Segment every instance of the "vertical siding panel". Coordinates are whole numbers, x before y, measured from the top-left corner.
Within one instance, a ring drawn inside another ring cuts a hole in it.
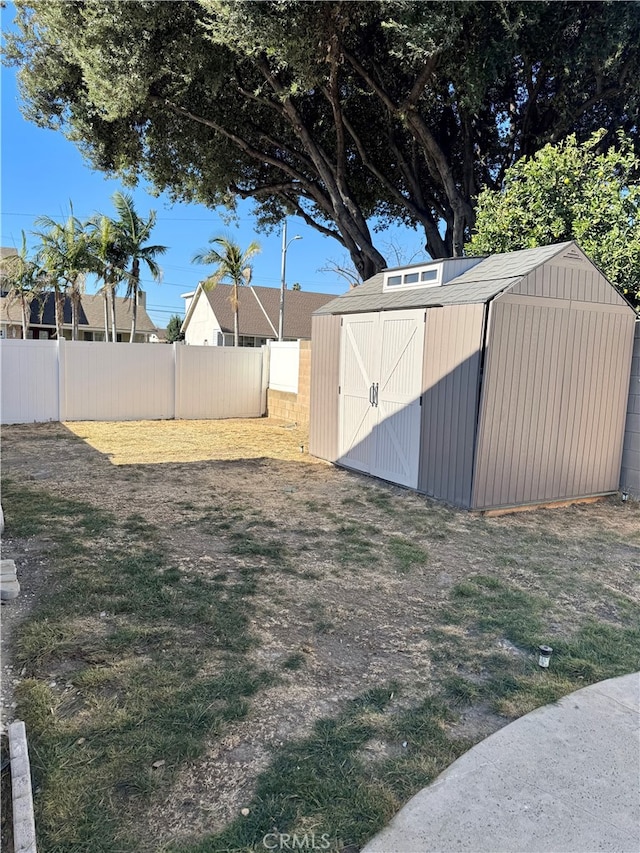
[[[509,392],[507,408],[507,450],[501,461],[502,467],[500,478],[501,497],[507,498],[514,494],[515,480],[517,469],[519,453],[519,439],[522,435],[518,430],[523,400],[522,385],[526,376],[526,364],[524,359],[520,358],[509,362]],[[509,324],[515,338],[512,345],[517,346],[517,342],[524,338],[524,323],[526,315],[526,307],[520,311],[515,307],[510,311],[511,316]]]
[[[477,409],[477,392],[484,310],[484,305],[461,305],[427,310],[423,370],[422,447],[418,488],[428,494],[461,506],[469,507],[473,460],[473,441]]]
[[[608,481],[607,472],[610,456],[610,446],[600,445],[603,438],[611,434],[613,413],[612,406],[599,406],[599,416],[597,424],[598,428],[592,448],[594,462],[593,477],[595,484]],[[611,384],[609,391],[610,399],[614,402],[616,381],[614,376],[606,369],[607,365],[615,364],[616,336],[619,331],[618,316],[611,314],[605,314],[602,318],[604,328],[603,345],[603,379],[605,383],[608,379]]]
[[[579,372],[574,353],[576,348],[580,351],[582,345],[583,331],[578,312],[570,312],[569,337],[568,338],[572,343],[567,348],[567,373],[565,379],[565,401],[564,405],[566,414],[564,425],[564,436],[561,436],[562,445],[561,474],[559,493],[563,498],[570,494],[569,486],[575,461],[575,446],[576,430],[578,423],[576,416],[579,388]]]
[[[604,435],[600,438],[607,443],[602,447],[606,452],[601,453],[601,465],[599,473],[601,481],[611,483],[613,488],[617,488],[619,479],[619,468],[616,472],[615,467],[618,460],[618,455],[615,450],[616,414],[624,406],[625,400],[620,398],[622,389],[620,379],[620,369],[607,376],[605,372],[605,382],[609,381],[610,405],[605,407],[605,414]],[[622,364],[624,336],[624,317],[619,314],[610,314],[610,324],[611,336],[610,341],[609,364]]]
[[[512,488],[518,502],[524,502],[524,496],[526,484],[527,461],[529,454],[529,444],[532,432],[531,423],[533,412],[531,401],[531,394],[534,378],[524,358],[521,365],[522,371],[521,383],[519,387],[520,403],[519,407],[520,415],[515,429],[521,438],[517,444],[518,450],[517,463],[514,467],[513,483]],[[534,310],[532,306],[524,306],[524,335],[525,339],[532,342],[532,350],[535,345],[532,333]]]
[[[556,368],[551,367],[551,373],[550,382],[555,383],[556,393],[556,417],[553,434],[553,439],[550,443],[550,482],[548,486],[548,493],[554,495],[562,495],[561,485],[563,474],[564,448],[566,432],[569,427],[567,404],[570,394],[570,362],[568,358],[568,353],[571,347],[571,312],[567,310],[553,311],[556,315],[558,322],[557,361]]]
[[[603,339],[603,334],[606,334],[606,318],[597,316],[594,312],[589,312],[592,346],[592,367],[591,380],[588,384],[588,405],[585,413],[586,427],[585,455],[581,465],[580,492],[587,494],[594,491],[594,470],[596,463],[594,454],[596,438],[600,430],[600,424],[603,414],[601,410],[597,408],[599,392],[602,386],[603,373],[606,366],[603,359],[606,343]]]
[[[311,373],[310,384],[310,425],[309,450],[312,455],[335,462],[339,454],[338,442],[339,438],[339,397],[338,393],[340,356],[340,317],[336,315],[318,315],[312,319]]]
[[[556,300],[541,301],[540,307],[518,302],[518,296],[510,299],[497,299],[492,306],[493,318],[490,342],[491,350],[483,392],[481,419],[482,427],[478,442],[474,507],[507,506],[554,499],[564,474],[564,433],[561,440],[566,342],[570,332],[568,308],[555,307]],[[502,343],[494,339],[500,335]]]

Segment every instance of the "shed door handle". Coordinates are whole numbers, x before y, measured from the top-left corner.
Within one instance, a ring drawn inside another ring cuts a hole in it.
[[[374,404],[377,408],[378,406],[378,390],[379,386],[377,382],[375,382],[373,388],[374,386]]]
[[[369,402],[372,407],[374,404],[374,387],[373,382],[369,390]]]

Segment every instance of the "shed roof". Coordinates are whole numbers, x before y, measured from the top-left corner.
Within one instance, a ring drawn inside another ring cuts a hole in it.
[[[379,273],[357,287],[331,301],[318,310],[315,314],[336,314],[461,304],[485,303],[564,250],[571,245],[570,241],[548,246],[505,253],[486,257],[470,269],[441,286],[418,287],[391,292],[383,290],[384,273]]]
[[[240,334],[268,338],[276,337],[279,321],[280,289],[260,286],[250,286],[238,288],[238,317]],[[328,302],[334,299],[334,295],[314,292],[285,290],[284,336],[288,338],[311,339],[311,319],[312,313]],[[233,333],[234,323],[231,296],[233,289],[231,285],[219,284],[210,290],[203,290],[223,332]],[[184,330],[189,318],[189,311],[183,325]]]

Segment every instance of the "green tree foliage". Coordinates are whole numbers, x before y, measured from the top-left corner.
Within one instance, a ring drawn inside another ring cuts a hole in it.
[[[169,319],[166,329],[166,342],[171,343],[184,340],[184,333],[181,332],[182,320],[179,315],[172,315]]]
[[[2,287],[6,292],[9,303],[18,302],[21,310],[22,338],[26,339],[30,321],[30,307],[32,302],[40,296],[44,282],[44,274],[42,270],[29,254],[25,233],[22,231],[21,249],[15,253],[2,258],[0,262],[0,272]]]
[[[109,341],[109,318],[111,322],[111,342],[117,342],[116,302],[116,294],[118,286],[126,277],[125,269],[127,258],[122,243],[119,239],[119,232],[116,221],[103,214],[96,214],[86,223],[90,233],[89,244],[89,271],[95,274],[102,283],[99,292],[103,294],[104,305],[105,341]]]
[[[166,253],[167,246],[151,245],[147,243],[156,221],[156,212],[151,210],[147,219],[141,218],[135,209],[133,198],[128,194],[117,192],[111,197],[118,216],[115,226],[117,238],[123,257],[132,266],[126,276],[126,297],[130,300],[132,308],[131,312],[132,320],[130,342],[134,342],[137,319],[137,309],[141,264],[145,265],[155,281],[160,281],[163,273],[156,260],[157,256]]]
[[[531,157],[521,159],[506,172],[503,192],[486,190],[478,198],[476,229],[467,247],[468,253],[476,255],[534,247],[575,239],[588,256],[631,303],[640,311],[640,163],[634,153],[631,140],[623,134],[619,135],[616,147],[603,152],[598,149],[606,132],[600,131],[580,145],[573,134],[557,146],[547,145]]]
[[[582,141],[600,126],[630,131],[638,126],[640,62],[640,4],[634,2],[424,2],[420,0],[374,0],[370,2],[299,2],[295,0],[202,0],[187,2],[98,3],[16,0],[18,33],[7,35],[6,60],[18,65],[25,116],[43,126],[62,128],[97,168],[135,178],[142,174],[159,190],[213,207],[241,197],[255,199],[261,224],[269,228],[291,213],[340,242],[363,278],[386,265],[369,226],[371,217],[421,226],[431,256],[459,255],[474,223],[474,199],[483,188],[500,188],[507,168],[520,158],[575,132]]]
[[[225,281],[231,283],[233,287],[230,300],[234,317],[234,346],[239,347],[238,298],[238,288],[243,285],[249,285],[252,275],[252,258],[262,250],[260,246],[255,240],[243,251],[240,246],[228,237],[222,236],[215,236],[208,241],[213,247],[206,252],[196,253],[191,262],[203,264],[216,264],[216,269],[203,285],[208,290]]]
[[[37,263],[43,270],[54,293],[56,329],[58,339],[62,339],[64,301],[66,296],[70,298],[72,313],[72,340],[78,340],[80,301],[84,286],[86,273],[91,267],[89,239],[85,224],[75,216],[70,202],[70,214],[64,222],[60,222],[48,216],[41,216],[36,221],[36,225],[44,230],[36,233],[41,242],[37,252]]]

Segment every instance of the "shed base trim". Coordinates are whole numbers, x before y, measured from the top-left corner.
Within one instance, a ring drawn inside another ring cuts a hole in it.
[[[613,491],[592,496],[572,498],[563,500],[545,502],[490,509],[478,510],[472,510],[473,514],[480,515],[486,517],[495,517],[507,514],[543,509],[550,509],[567,507],[577,504],[588,504],[597,502],[617,492]]]

